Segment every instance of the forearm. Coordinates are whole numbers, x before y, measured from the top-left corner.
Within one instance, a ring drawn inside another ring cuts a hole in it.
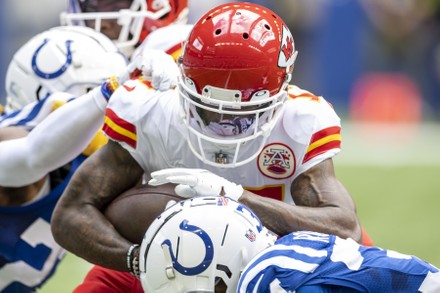
[[[81,153],[102,125],[106,103],[100,92],[98,87],[87,94],[61,107],[52,113],[31,131],[28,136],[20,139],[4,141],[0,143],[0,160],[2,164],[0,171],[0,185],[10,187],[17,187],[29,184],[38,180],[51,171],[69,162]]]
[[[58,205],[63,211],[61,217],[57,217],[51,224],[54,237],[58,244],[67,250],[91,263],[115,270],[124,271],[128,271],[126,260],[127,251],[132,243],[121,236],[109,222],[105,219],[103,215],[95,206],[88,204],[79,205],[69,202],[64,201]]]
[[[110,142],[88,158],[76,171],[62,196],[58,202],[52,217],[51,227],[55,240],[64,248],[78,256],[92,263],[116,270],[127,271],[127,264],[126,257],[128,249],[132,243],[119,234],[103,214],[105,207],[116,197],[126,190],[136,185],[139,181],[143,173],[142,169],[130,155],[116,143]]]
[[[239,201],[251,208],[261,220],[266,227],[281,236],[296,231],[300,231],[307,230],[337,235],[343,238],[352,238],[359,242],[361,237],[360,227],[354,210],[342,207],[334,206],[324,206],[318,207],[298,206],[292,205],[276,200],[259,196],[246,190],[239,200]]]

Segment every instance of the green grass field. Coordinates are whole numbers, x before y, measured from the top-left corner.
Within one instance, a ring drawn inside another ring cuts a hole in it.
[[[356,202],[359,216],[363,225],[373,239],[376,245],[383,248],[396,250],[403,253],[415,255],[440,267],[440,230],[437,226],[440,222],[440,156],[437,149],[440,144],[440,126],[429,126],[419,130],[416,136],[409,138],[400,136],[396,138],[396,131],[391,141],[389,135],[369,136],[348,125],[343,136],[343,153],[334,159],[337,176],[346,187],[352,195]],[[91,265],[69,254],[61,264],[55,275],[39,292],[44,293],[58,293],[71,292],[74,287],[81,282]],[[370,145],[365,142],[375,140]]]

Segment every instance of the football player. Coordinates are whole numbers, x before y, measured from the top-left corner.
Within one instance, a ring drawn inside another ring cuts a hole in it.
[[[52,230],[58,243],[68,250],[92,263],[123,272],[137,273],[135,261],[140,251],[135,245],[120,235],[102,215],[102,209],[117,196],[137,183],[144,174],[172,167],[196,168],[180,170],[171,169],[153,173],[153,184],[177,181],[190,187],[179,189],[188,196],[197,194],[199,189],[233,197],[252,208],[268,228],[280,235],[285,235],[294,231],[307,230],[329,233],[362,242],[362,233],[354,202],[348,192],[335,175],[332,158],[340,152],[341,136],[340,120],[331,105],[323,98],[289,84],[297,54],[292,35],[286,25],[276,14],[262,6],[248,3],[230,3],[213,8],[195,24],[184,46],[182,56],[177,60],[181,71],[178,90],[156,92],[140,80],[130,80],[115,91],[107,107],[103,130],[111,140],[105,146],[95,153],[77,170],[54,211]]]
[[[65,26],[51,29],[34,37],[17,52],[9,66],[7,76],[8,108],[17,108],[26,105],[22,110],[10,110],[0,118],[0,220],[8,225],[2,225],[0,229],[2,236],[0,240],[0,292],[33,292],[43,284],[54,272],[65,251],[54,241],[50,228],[50,219],[55,205],[73,173],[86,157],[105,143],[107,138],[96,134],[103,125],[104,112],[108,99],[108,89],[117,81],[121,82],[130,77],[129,73],[141,69],[144,73],[164,82],[160,84],[168,87],[176,85],[165,76],[175,76],[177,68],[168,75],[164,70],[171,70],[166,64],[175,65],[174,60],[163,52],[165,59],[156,54],[154,63],[140,57],[128,65],[111,40],[90,28]],[[157,60],[159,66],[153,70],[149,65],[153,66]],[[116,74],[116,77],[106,81],[108,77]]]
[[[175,204],[166,209],[150,226],[145,234],[140,250],[140,279],[145,292],[296,292],[300,293],[385,292],[440,292],[440,272],[438,268],[416,257],[376,247],[361,246],[353,240],[317,232],[299,231],[288,234],[278,239],[263,226],[256,215],[247,207],[229,198],[228,197],[198,197]]]
[[[81,25],[91,27],[101,32],[106,35],[115,42],[118,47],[127,57],[131,57],[135,48],[140,45],[149,34],[155,30],[173,24],[181,25],[186,24],[188,17],[188,0],[99,0],[95,1],[87,0],[69,0],[68,10],[60,15],[62,25]]]

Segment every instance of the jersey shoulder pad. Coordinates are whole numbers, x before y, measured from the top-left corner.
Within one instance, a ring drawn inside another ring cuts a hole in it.
[[[285,104],[283,116],[283,126],[290,137],[294,140],[302,144],[309,144],[311,141],[311,137],[326,129],[333,129],[339,133],[341,125],[339,117],[334,110],[331,104],[326,101],[322,96],[317,96],[310,92],[303,90],[296,86],[289,86],[288,93],[288,99]]]
[[[145,50],[162,50],[173,57],[176,60],[181,53],[182,44],[186,39],[194,25],[188,24],[177,24],[159,28],[150,33],[142,43],[135,51],[133,55],[132,59],[136,56],[140,54]]]
[[[119,87],[112,95],[107,106],[104,121],[103,132],[111,139],[131,148],[136,148],[137,136],[137,126],[140,118],[139,109],[145,105],[149,98],[153,96],[155,92],[151,87],[149,83],[139,79],[134,79],[126,82]]]

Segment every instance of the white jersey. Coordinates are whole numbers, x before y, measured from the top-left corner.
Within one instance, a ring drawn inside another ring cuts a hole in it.
[[[289,98],[286,102],[281,114],[262,151],[254,160],[244,165],[233,168],[216,168],[208,165],[199,160],[192,152],[186,140],[188,131],[181,120],[180,103],[178,92],[173,90],[162,92],[152,90],[147,83],[139,80],[130,80],[114,92],[107,107],[105,120],[104,131],[109,138],[122,144],[148,174],[154,171],[173,167],[204,168],[233,182],[241,184],[244,188],[260,195],[284,201],[288,203],[293,203],[290,193],[290,187],[293,180],[300,174],[324,160],[332,157],[339,153],[341,141],[340,133],[341,129],[340,120],[330,104],[323,98],[293,86],[289,86]]]
[[[182,48],[182,44],[186,39],[194,25],[186,24],[174,24],[159,28],[150,33],[138,48],[133,53],[131,58],[133,61],[135,57],[140,54],[145,50],[153,49],[156,50],[162,50],[173,57],[176,60],[181,54]]]

